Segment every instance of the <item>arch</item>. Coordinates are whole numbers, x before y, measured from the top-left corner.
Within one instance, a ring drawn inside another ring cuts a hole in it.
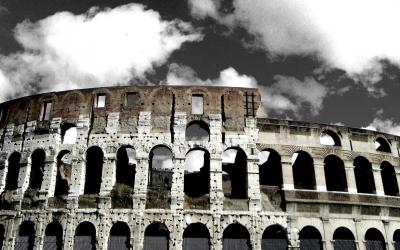
[[[330,191],[340,191],[344,192],[348,189],[344,163],[338,156],[334,155],[328,155],[324,160],[324,170],[327,190]]]
[[[235,224],[231,224],[226,227],[223,233],[223,250],[228,250],[233,249],[231,250],[239,249],[243,250],[247,249],[251,249],[250,235],[246,227],[238,223],[233,223]]]
[[[118,149],[116,157],[116,183],[119,184],[123,184],[127,185],[132,188],[134,188],[137,161],[136,160],[136,153],[133,147],[129,146],[123,146]]]
[[[54,249],[61,250],[63,246],[63,239],[62,241],[63,235],[63,229],[60,223],[56,221],[52,221],[54,222],[49,223],[46,228],[45,231],[45,236],[43,245],[43,249]]]
[[[55,189],[55,196],[68,195],[69,189],[69,183],[71,180],[72,165],[71,152],[67,150],[63,150],[58,154],[57,159],[57,171]]]
[[[383,161],[380,167],[381,171],[381,176],[385,195],[396,196],[400,195],[399,194],[399,189],[397,181],[396,174],[394,167],[389,163],[389,162],[385,161]]]
[[[375,148],[377,151],[391,153],[391,149],[390,145],[387,140],[382,137],[378,137],[377,139],[376,137],[375,144]]]
[[[31,158],[31,171],[29,181],[29,188],[34,189],[40,189],[43,179],[44,173],[44,169],[46,157],[45,151],[41,149],[37,149],[32,153]]]
[[[210,185],[210,155],[208,151],[200,148],[190,149],[185,158],[184,183],[184,192],[187,196],[192,197],[198,197],[209,193]]]
[[[383,235],[382,234],[378,229],[374,228],[371,228],[367,230],[365,236],[365,241],[366,249],[381,250],[385,250],[386,248],[385,240]]]
[[[354,167],[354,171],[356,182],[357,192],[360,193],[367,193],[374,194],[376,193],[374,177],[373,175],[371,163],[365,158],[361,156],[357,156],[359,157],[356,157],[353,163]]]
[[[77,129],[75,124],[69,123],[63,123],[61,126],[61,130],[62,144],[74,144],[76,143],[77,135]]]
[[[338,135],[338,134],[331,130],[327,129],[323,131],[322,131],[320,135],[320,142],[322,145],[335,146],[341,146],[341,141],[339,136]]]
[[[108,244],[108,250],[129,250],[131,245],[130,244],[130,229],[127,223],[118,221],[112,227],[110,231],[110,234]]]
[[[274,225],[268,226],[264,231],[262,237],[262,250],[274,249],[275,250],[286,250],[288,247],[287,233],[285,229],[281,226],[276,224]]]
[[[74,245],[73,249],[76,250],[95,250],[96,248],[96,229],[94,225],[90,222],[84,221],[77,226],[75,233]]]
[[[292,167],[293,173],[294,187],[297,189],[302,189],[315,190],[316,188],[315,172],[314,168],[313,159],[307,152],[303,151],[298,151],[292,155]]]
[[[19,152],[14,152],[9,156],[8,161],[8,170],[6,180],[6,184],[5,189],[8,190],[16,190],[18,187],[18,178],[20,169],[20,165],[21,155]]]
[[[16,237],[15,244],[15,249],[28,250],[33,250],[34,246],[35,232],[35,227],[33,222],[29,221],[26,221],[22,222],[19,228],[18,236]]]
[[[5,228],[3,224],[0,224],[0,249],[3,249],[4,242],[5,236]]]
[[[260,185],[274,186],[278,186],[281,187],[283,182],[282,171],[281,156],[275,150],[271,149],[265,149],[259,153],[259,177]]]
[[[210,133],[209,127],[208,124],[203,121],[199,120],[197,120],[189,123],[186,128],[185,135],[185,140],[188,141],[209,141]]]
[[[311,226],[306,226],[302,228],[303,229],[299,232],[300,248],[302,250],[302,249],[313,250],[322,250],[322,238],[320,232],[315,227]]]
[[[393,235],[393,239],[394,245],[396,250],[400,249],[400,229],[399,229],[395,230],[395,231]]]
[[[337,250],[354,250],[356,249],[355,238],[353,234],[348,228],[344,227],[340,227],[335,230],[333,235],[334,245],[334,249]]]
[[[223,190],[225,197],[240,199],[247,199],[247,185],[248,187],[247,178],[247,156],[245,152],[241,148],[237,147],[233,147],[225,150],[222,155],[222,168],[223,172],[222,175],[223,186]]]
[[[201,223],[192,223],[184,230],[183,235],[183,250],[209,250],[210,248],[210,236],[208,228],[203,224]]]
[[[96,146],[91,146],[86,152],[86,176],[85,181],[84,194],[97,194],[101,191],[100,190],[102,179],[103,159],[104,155],[103,152],[101,148]]]
[[[170,233],[168,229],[165,224],[158,222],[154,222],[147,226],[147,227],[145,231],[144,244],[144,250],[167,250],[169,249],[169,245]]]

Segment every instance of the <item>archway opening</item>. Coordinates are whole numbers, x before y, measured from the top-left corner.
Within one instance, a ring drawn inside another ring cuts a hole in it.
[[[328,191],[339,191],[343,192],[347,191],[347,184],[345,168],[344,163],[338,156],[334,155],[329,155],[325,158],[324,163],[324,170],[325,174],[326,186]]]
[[[116,222],[112,227],[110,231],[110,234],[108,244],[108,250],[129,250],[130,248],[130,229],[128,225],[124,222]]]
[[[136,153],[134,149],[132,147],[128,146],[124,146],[124,147],[119,148],[117,152],[116,171],[116,183],[119,184],[124,184],[132,188],[134,188],[135,177],[136,171],[136,163],[137,165],[136,157]]]
[[[300,249],[303,250],[322,250],[322,238],[320,232],[315,227],[311,226],[306,226],[300,231],[299,235],[300,245]]]
[[[375,141],[375,149],[378,151],[384,152],[391,153],[391,148],[387,140],[381,137],[378,137]]]
[[[389,162],[385,161],[381,163],[381,174],[384,191],[385,195],[394,196],[398,196],[399,194],[399,189],[397,181],[396,174],[394,167],[389,163]]]
[[[235,224],[231,224],[227,226],[223,233],[223,250],[234,250],[239,249],[243,250],[252,248],[250,241],[250,235],[247,229],[243,225],[236,223]]]
[[[184,182],[184,192],[186,196],[193,197],[198,197],[204,195],[209,194],[209,189],[210,175],[209,177],[210,169],[210,155],[208,151],[203,149],[191,149],[186,155],[185,159]]]
[[[375,186],[374,176],[373,175],[371,163],[365,158],[360,156],[359,156],[357,157],[356,157],[353,164],[354,166],[354,172],[356,181],[357,191],[359,193],[367,193],[374,194],[376,193]]]
[[[65,151],[61,151],[57,157],[57,172],[55,188],[55,196],[69,195],[68,194],[69,190],[69,183],[71,182],[72,162],[72,156],[70,151],[64,150]]]
[[[4,225],[0,224],[0,249],[4,249],[3,248],[5,236],[5,229]]]
[[[45,159],[46,157],[45,152],[41,149],[37,149],[32,153],[31,158],[31,171],[29,181],[29,188],[34,189],[40,189],[43,180],[44,172]]]
[[[165,225],[165,224],[158,222],[154,222],[148,226],[145,231],[144,246],[144,250],[168,250],[169,248],[169,235],[170,235],[169,231]]]
[[[8,190],[16,190],[18,187],[18,179],[20,168],[20,166],[21,154],[17,152],[13,152],[8,159],[8,170],[6,180],[6,185],[5,189]]]
[[[34,247],[35,231],[34,223],[30,221],[24,221],[20,226],[19,230],[18,235],[15,241],[15,249],[33,250]]]
[[[82,222],[77,226],[75,234],[74,245],[73,249],[76,250],[95,250],[96,248],[96,231],[95,227],[92,223],[88,222]]]
[[[374,228],[369,228],[371,229],[368,229],[365,235],[365,241],[366,249],[383,250],[387,249],[386,248],[385,240],[382,234],[378,229]]]
[[[185,140],[188,141],[209,141],[210,133],[208,124],[203,121],[198,120],[200,121],[193,121],[188,124],[186,128],[185,135]]]
[[[271,149],[267,149],[259,152],[259,180],[261,186],[277,186],[281,187],[283,182],[282,173],[282,169],[281,158],[279,154],[275,150]]]
[[[75,125],[70,123],[63,123],[61,126],[61,135],[62,143],[65,144],[74,144],[76,143],[77,133],[77,129]]]
[[[399,250],[400,248],[400,229],[398,229],[394,232],[393,236],[393,240],[395,247],[396,250]]]
[[[100,147],[93,146],[88,149],[86,153],[86,175],[85,181],[84,194],[98,194],[100,191],[102,180],[103,158],[104,156],[102,151]]]
[[[262,238],[262,250],[267,250],[271,249],[278,250],[286,250],[288,247],[287,233],[286,232],[280,225],[271,225],[266,228],[263,233]]]
[[[336,133],[331,130],[324,130],[320,135],[320,142],[322,145],[335,146],[341,146],[341,142],[339,137]]]
[[[200,223],[192,223],[184,230],[183,237],[183,250],[209,250],[210,248],[210,236],[209,232],[207,228],[204,224]]]
[[[337,250],[355,250],[356,248],[355,239],[353,233],[348,229],[344,227],[340,227],[336,229],[333,235],[334,245],[334,249]]]
[[[315,190],[316,188],[316,184],[314,166],[312,157],[307,153],[303,151],[299,151],[295,153],[294,153],[292,157],[292,166],[293,174],[294,186],[296,189],[300,189]]]
[[[230,148],[224,151],[222,155],[222,168],[223,172],[222,174],[223,188],[224,196],[229,198],[238,199],[247,199],[247,155],[241,148],[235,147],[234,148]]]
[[[45,237],[43,245],[43,249],[54,249],[61,250],[63,246],[62,238],[63,236],[63,231],[62,227],[60,223],[56,221],[52,221],[54,222],[49,223],[46,228],[45,231]]]

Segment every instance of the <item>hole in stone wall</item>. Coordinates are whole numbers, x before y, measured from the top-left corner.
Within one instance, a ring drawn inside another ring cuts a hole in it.
[[[100,147],[93,146],[88,149],[86,153],[86,175],[85,181],[84,194],[98,194],[100,191],[102,179],[103,158],[104,156],[102,151]]]
[[[204,224],[200,223],[192,223],[184,230],[183,237],[183,250],[202,249],[210,249],[210,237],[209,232],[207,228]]]
[[[8,190],[16,190],[18,187],[18,178],[20,167],[21,154],[17,152],[13,152],[8,159],[8,170],[6,180],[6,185],[5,189]]]
[[[239,224],[229,224],[231,225],[227,226],[223,233],[223,249],[252,249],[250,241],[250,235],[247,229],[243,225]]]
[[[137,161],[136,160],[136,155],[135,151],[132,147],[128,146],[124,146],[120,148],[119,148],[117,152],[116,171],[116,182],[119,184],[124,184],[129,186],[132,188],[134,187],[136,168]]]
[[[281,187],[283,182],[282,173],[282,169],[281,158],[280,156],[275,150],[271,149],[267,149],[262,151],[259,153],[259,177],[260,185],[274,186],[278,186]]]
[[[395,242],[395,249],[400,249],[400,229],[399,229],[395,230],[395,231],[393,235],[393,242]]]
[[[95,250],[96,248],[96,230],[93,224],[89,222],[82,222],[77,226],[75,234],[74,245],[73,249],[82,249]]]
[[[70,123],[65,123],[61,125],[61,131],[62,143],[65,144],[74,144],[76,143],[77,135],[77,130],[75,125]]]
[[[197,197],[202,195],[209,194],[209,186],[210,178],[209,174],[210,170],[210,155],[208,151],[203,149],[192,149],[186,154],[185,163],[184,188],[184,193],[190,197]]]
[[[63,236],[63,231],[62,227],[60,223],[56,221],[52,221],[54,222],[49,223],[46,228],[45,231],[45,236],[43,245],[43,249],[52,249],[61,250],[63,246],[62,238]]]
[[[324,169],[326,182],[326,186],[328,191],[340,191],[344,192],[347,191],[347,183],[344,163],[343,162],[338,156],[334,155],[330,155],[325,158],[324,163]]]
[[[341,146],[341,142],[339,137],[336,133],[331,130],[324,130],[320,135],[320,142],[322,145],[337,146]]]
[[[396,196],[400,195],[399,194],[399,190],[396,175],[396,173],[394,168],[389,162],[385,161],[381,163],[381,174],[384,191],[385,195]]]
[[[293,175],[294,185],[296,189],[302,189],[315,190],[316,188],[315,174],[314,169],[313,160],[311,156],[307,153],[303,151],[299,151],[295,153],[294,153],[292,157],[292,163]]]
[[[391,153],[391,149],[389,143],[384,138],[380,137],[376,139],[375,144],[375,149],[378,151],[384,152]]]
[[[108,243],[108,250],[129,250],[130,248],[130,229],[128,225],[124,222],[116,222],[112,227],[110,231],[110,235]]]
[[[45,160],[46,156],[44,151],[40,149],[37,149],[32,153],[31,158],[31,171],[30,175],[29,188],[34,189],[40,189],[43,180],[44,170]]]
[[[373,175],[371,163],[365,158],[363,157],[359,156],[357,157],[356,157],[353,164],[354,166],[354,172],[356,181],[357,191],[359,193],[369,193],[373,194],[376,193],[375,186],[374,176]]]
[[[30,221],[24,221],[20,226],[18,236],[16,237],[15,244],[15,249],[22,249],[33,250],[34,245],[35,233],[34,223]]]
[[[202,115],[204,110],[204,103],[203,105],[204,100],[202,99],[204,99],[202,94],[193,94],[192,97],[192,114],[195,115]]]
[[[55,196],[66,195],[68,195],[69,189],[69,183],[71,182],[72,160],[72,156],[70,151],[64,150],[65,151],[61,151],[57,157],[57,172],[55,188]]]
[[[245,153],[241,148],[236,147],[234,148],[230,148],[224,151],[222,155],[222,169],[223,171],[222,176],[223,186],[223,190],[225,197],[240,199],[244,199],[247,198],[247,157]]]
[[[170,235],[169,231],[165,225],[165,224],[158,222],[154,222],[148,226],[147,227],[145,231],[144,244],[144,250],[168,250],[169,248],[169,235]]]
[[[191,121],[193,122],[189,123],[186,129],[185,136],[186,141],[209,141],[209,129],[208,124],[202,121]]]

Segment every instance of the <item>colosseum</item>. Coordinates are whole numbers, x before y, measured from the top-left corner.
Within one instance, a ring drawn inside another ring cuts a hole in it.
[[[39,94],[8,101],[0,105],[1,150],[0,155],[0,249],[136,249],[154,250],[175,249],[193,250],[292,249],[358,249],[400,249],[400,206],[399,185],[400,181],[399,152],[400,138],[393,135],[340,126],[272,119],[268,118],[257,89],[239,88],[172,86],[129,86],[77,90]]]

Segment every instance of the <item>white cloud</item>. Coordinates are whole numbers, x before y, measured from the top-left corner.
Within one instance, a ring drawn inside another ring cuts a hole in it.
[[[400,123],[397,123],[390,119],[386,119],[376,118],[366,127],[363,127],[363,129],[373,130],[375,131],[379,131],[383,132],[400,136]]]
[[[209,0],[190,0],[188,3],[191,14],[194,18],[201,19],[205,18],[209,16],[214,18],[218,18],[218,13],[219,1]]]
[[[92,7],[87,13],[80,15],[75,15],[69,12],[60,12],[34,23],[27,21],[18,24],[15,30],[15,37],[24,49],[24,51],[7,56],[0,56],[0,68],[4,79],[0,80],[0,86],[10,81],[15,88],[6,88],[10,92],[3,93],[2,97],[7,96],[14,97],[21,94],[28,94],[39,89],[44,91],[108,85],[125,84],[133,78],[142,78],[156,66],[165,63],[171,53],[180,48],[186,42],[202,40],[202,35],[189,24],[180,20],[166,21],[162,20],[158,12],[144,9],[144,5],[136,4],[129,4],[111,9],[100,10]]]

